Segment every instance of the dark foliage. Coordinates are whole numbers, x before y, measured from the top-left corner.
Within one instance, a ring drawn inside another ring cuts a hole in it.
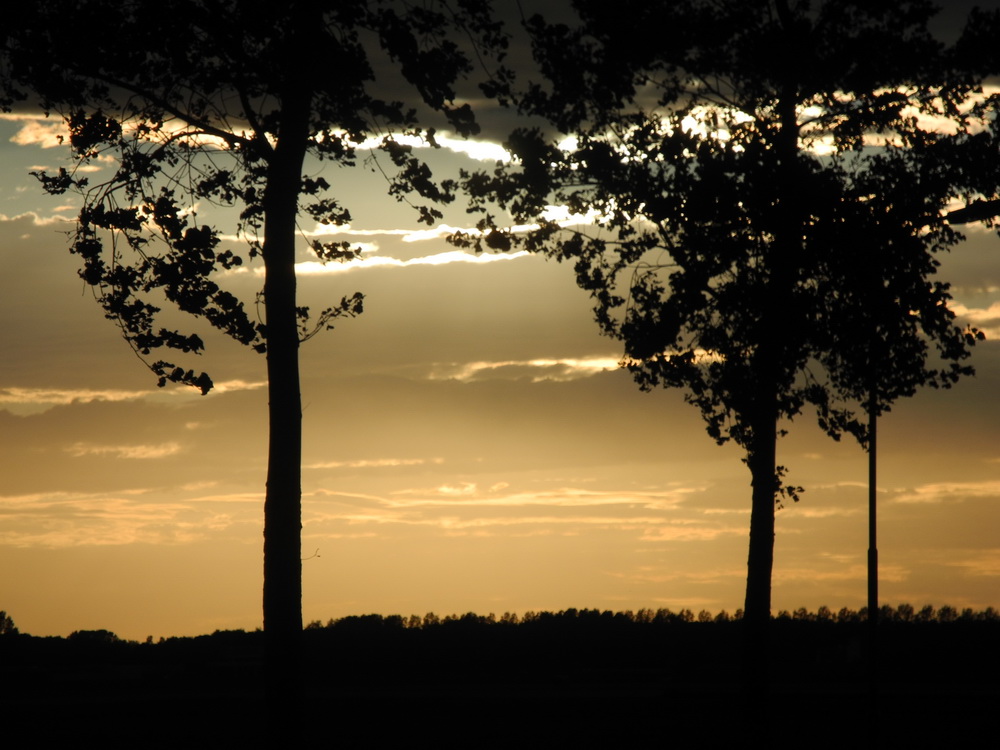
[[[517,243],[574,265],[578,285],[592,295],[600,329],[623,344],[623,362],[642,389],[679,388],[703,416],[709,436],[720,443],[732,440],[745,449],[753,493],[746,607],[748,619],[765,622],[769,614],[775,502],[797,499],[802,488],[786,483],[774,447],[785,422],[811,407],[821,429],[837,440],[846,432],[866,444],[866,427],[858,412],[872,394],[876,413],[922,386],[949,387],[974,370],[966,361],[981,332],[955,324],[948,284],[935,278],[939,256],[962,239],[946,218],[952,202],[997,197],[1000,184],[994,97],[983,96],[980,85],[997,66],[977,25],[997,21],[980,15],[955,47],[947,50],[927,31],[935,7],[927,2],[681,0],[664,3],[576,1],[577,25],[550,24],[537,15],[525,21],[543,77],[518,98],[522,111],[545,122],[546,128],[515,131],[507,142],[516,159],[488,173],[466,175],[473,211],[483,213],[478,234],[457,236],[458,244],[504,249]],[[496,205],[508,212],[516,225],[538,229],[511,233],[491,213]],[[569,208],[569,219],[546,211],[553,205]],[[571,138],[559,146],[552,127]]]
[[[19,631],[11,617],[4,611],[0,609],[0,636],[11,636],[18,635]]]

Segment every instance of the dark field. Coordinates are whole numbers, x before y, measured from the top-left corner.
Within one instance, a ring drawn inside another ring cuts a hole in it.
[[[559,747],[574,744],[671,746],[678,743],[709,747],[749,740],[755,745],[826,747],[981,742],[993,748],[1000,734],[1000,620],[990,611],[935,619],[882,622],[878,628],[878,678],[874,692],[869,675],[869,627],[859,618],[779,617],[773,621],[769,689],[745,690],[740,674],[741,624],[737,621],[687,622],[685,617],[571,611],[506,622],[470,615],[454,618],[353,617],[305,630],[301,701],[289,701],[289,722],[311,746],[380,747],[402,743],[415,747]],[[262,634],[233,631],[142,644],[118,640],[105,631],[83,631],[65,639],[10,635],[1,637],[3,732],[16,748],[95,740],[105,747],[234,747],[259,745],[267,736],[263,722]]]

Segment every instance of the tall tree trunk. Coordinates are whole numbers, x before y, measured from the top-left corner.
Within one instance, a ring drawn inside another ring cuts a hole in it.
[[[748,453],[748,463],[752,479],[752,502],[746,588],[744,610],[744,663],[745,681],[755,690],[762,690],[767,683],[768,661],[770,656],[769,631],[771,612],[771,583],[773,564],[775,529],[776,459],[777,422],[776,403],[772,392],[770,399],[761,398],[772,406],[769,410],[764,403],[753,420],[752,429],[752,446]]]
[[[771,582],[773,563],[775,516],[777,416],[776,409],[763,410],[753,423],[753,446],[748,455],[748,462],[752,479],[752,502],[747,577],[744,611],[744,620],[757,623],[769,621],[771,606]]]
[[[775,529],[777,413],[776,385],[773,377],[764,377],[763,393],[757,393],[758,402],[751,424],[752,435],[747,460],[752,479],[752,502],[746,588],[743,623],[742,674],[744,697],[742,704],[743,724],[751,734],[766,740],[771,734],[770,665],[772,660],[771,637],[771,581],[773,568]],[[773,374],[773,368],[765,365],[765,371]]]
[[[747,585],[744,612],[744,681],[748,694],[749,728],[764,738],[770,733],[769,672],[771,660],[771,589],[774,554],[776,497],[778,488],[776,452],[780,412],[779,397],[789,386],[783,381],[795,358],[787,349],[788,341],[800,340],[794,332],[809,323],[797,318],[793,292],[799,272],[797,263],[802,251],[802,218],[798,183],[799,129],[797,118],[798,92],[793,81],[782,87],[777,103],[780,126],[773,141],[777,152],[778,198],[773,228],[774,239],[769,248],[768,266],[770,271],[763,300],[763,313],[757,339],[760,343],[753,361],[754,392],[751,396],[750,422],[751,434],[748,450],[748,463],[752,478],[752,500]],[[776,0],[775,6],[786,32],[793,35],[794,25],[786,0]],[[795,60],[789,58],[789,72],[794,80]]]
[[[802,251],[802,209],[798,183],[799,127],[797,120],[797,88],[790,83],[782,91],[777,103],[780,126],[774,141],[778,157],[777,167],[778,195],[773,228],[774,239],[769,246],[767,264],[769,271],[761,302],[763,311],[756,336],[759,346],[752,360],[753,391],[749,397],[750,441],[747,448],[753,488],[747,587],[745,605],[745,619],[761,626],[770,619],[771,579],[773,564],[775,504],[778,489],[776,449],[780,411],[779,395],[786,392],[790,384],[785,382],[788,373],[794,371],[795,353],[788,350],[788,341],[799,341],[798,332],[809,325],[798,317],[793,291],[799,275],[798,264]],[[792,23],[786,0],[776,0],[776,7],[785,25],[790,27]]]
[[[795,262],[802,249],[795,202],[795,163],[797,156],[797,132],[794,94],[778,101],[782,125],[776,144],[779,151],[778,176],[780,187],[773,241],[769,247],[768,267],[769,273],[759,302],[762,312],[755,338],[760,343],[751,361],[751,390],[747,415],[751,436],[747,445],[747,462],[752,478],[752,501],[747,583],[744,616],[747,627],[747,647],[758,653],[748,653],[747,663],[757,675],[754,679],[765,680],[771,603],[771,583],[773,566],[776,494],[778,489],[776,450],[778,436],[779,396],[787,387],[782,374],[788,371],[790,359],[784,334],[802,323],[796,320],[792,292],[796,277]]]
[[[269,159],[264,208],[264,232],[263,255],[266,273],[264,287],[269,405],[269,439],[267,480],[264,513],[264,563],[263,618],[265,637],[265,686],[272,726],[297,726],[298,722],[282,720],[298,701],[301,630],[301,428],[302,420],[299,369],[299,339],[296,312],[295,240],[298,198],[308,133],[309,96],[293,90],[282,101],[282,117],[277,143]]]

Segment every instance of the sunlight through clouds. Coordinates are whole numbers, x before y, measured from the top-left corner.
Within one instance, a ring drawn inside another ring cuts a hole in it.
[[[20,146],[37,146],[47,149],[65,146],[68,141],[69,132],[64,121],[60,118],[51,118],[38,114],[0,113],[0,120],[15,121],[23,123],[9,140],[13,143]]]
[[[303,234],[307,237],[317,237],[347,235],[352,236],[398,236],[405,243],[444,240],[453,235],[461,234],[471,237],[480,237],[484,234],[476,228],[454,226],[447,224],[439,224],[431,228],[423,229],[401,229],[397,228],[375,229],[355,229],[349,224],[317,224],[311,230]],[[591,208],[586,214],[572,213],[567,206],[548,205],[541,212],[540,218],[563,227],[594,224],[601,218],[601,212]],[[539,224],[522,224],[509,227],[510,232],[517,234],[533,231],[539,228]]]
[[[175,442],[170,442],[158,445],[99,445],[77,442],[65,449],[72,457],[95,456],[107,456],[125,459],[155,459],[175,455],[181,452],[181,445]]]
[[[24,123],[9,140],[19,146],[37,146],[46,149],[66,146],[69,141],[69,130],[63,117],[42,114],[10,113],[0,113],[0,119]],[[199,132],[191,132],[191,126],[178,118],[164,120],[161,130],[152,138],[146,136],[143,140],[154,142],[174,138],[187,132],[186,140],[194,144],[211,146],[221,151],[229,149],[229,144],[220,137]],[[134,134],[136,130],[136,121],[127,119],[122,122],[124,133]],[[106,164],[115,163],[114,158],[98,157],[95,161]],[[82,171],[95,171],[100,165],[91,164],[82,166]],[[242,137],[246,133],[236,133]]]
[[[555,359],[541,358],[529,360],[492,361],[481,361],[465,363],[435,363],[429,380],[453,380],[468,382],[488,379],[492,377],[505,377],[509,378],[528,377],[532,382],[555,381],[560,382],[590,376],[600,372],[615,371],[621,369],[620,359],[613,357],[556,358]]]
[[[96,402],[124,402],[150,398],[161,399],[198,399],[205,398],[195,389],[188,388],[137,390],[32,388],[12,386],[0,389],[0,409],[4,409],[18,415],[35,414],[46,411],[54,407],[72,404],[86,404]],[[263,381],[246,381],[235,379],[216,383],[207,397],[232,392],[260,389],[266,385]]]
[[[345,235],[362,237],[389,236],[400,237],[402,241],[408,243],[428,241],[443,240],[454,234],[461,232],[475,236],[479,235],[478,230],[453,226],[446,224],[439,224],[434,227],[425,229],[401,229],[397,228],[375,229],[355,229],[349,224],[336,225],[332,224],[316,224],[312,230],[304,234],[308,237],[321,237]]]
[[[483,254],[477,255],[458,250],[454,250],[404,260],[388,256],[375,256],[342,263],[323,263],[319,261],[306,261],[295,264],[296,273],[303,276],[312,275],[316,276],[341,273],[353,270],[380,268],[405,268],[421,266],[438,266],[456,263],[479,265],[514,260],[530,255],[527,251],[522,251],[504,254]],[[263,275],[264,271],[262,267],[258,267],[253,270],[256,275]]]
[[[318,462],[304,465],[303,469],[362,468],[375,468],[398,467],[417,466],[429,464],[440,465],[445,461],[441,458],[435,458],[430,460],[422,459],[409,459],[387,458],[385,459],[378,459],[347,461],[340,461]]]
[[[67,404],[77,401],[83,403],[88,403],[92,401],[118,401],[139,398],[149,391],[98,390],[39,389],[16,387],[0,388],[0,404],[37,404],[41,403],[56,404]]]
[[[29,211],[13,216],[9,216],[4,214],[0,214],[0,222],[12,222],[24,219],[29,219],[34,226],[44,227],[61,224],[68,224],[75,221],[75,218],[69,218],[57,215],[51,216],[42,216],[33,211]],[[51,210],[60,211],[76,209],[74,206],[60,206]]]
[[[36,413],[50,409],[56,406],[74,403],[89,403],[97,401],[114,402],[136,400],[148,395],[150,391],[70,389],[8,387],[0,389],[0,408],[4,408],[16,414]]]
[[[234,392],[261,389],[267,385],[266,381],[248,381],[237,379],[216,382],[213,388],[213,392],[220,393]]]
[[[473,140],[456,138],[440,133],[435,136],[435,140],[444,148],[456,153],[463,154],[473,159],[481,161],[504,162],[509,162],[513,156],[501,144],[480,140]]]
[[[454,380],[462,382],[478,382],[493,379],[519,380],[526,379],[534,383],[547,382],[565,382],[587,377],[603,372],[612,372],[625,369],[636,361],[625,357],[596,356],[576,358],[540,358],[528,360],[484,361],[461,363],[433,363],[432,370],[428,376],[429,380]],[[709,363],[720,359],[718,355],[698,349],[694,354],[698,363]]]
[[[510,153],[500,144],[488,141],[457,138],[440,131],[434,134],[434,140],[437,145],[444,149],[467,156],[478,161],[509,162],[512,158]],[[390,137],[374,136],[359,143],[350,143],[355,149],[375,151],[380,149],[386,140],[390,140],[396,143],[413,148],[433,148],[431,142],[426,138],[410,134],[397,134]]]
[[[981,330],[990,339],[1000,339],[1000,301],[995,301],[987,308],[971,308],[959,302],[953,302],[949,304],[950,309],[958,316]]]

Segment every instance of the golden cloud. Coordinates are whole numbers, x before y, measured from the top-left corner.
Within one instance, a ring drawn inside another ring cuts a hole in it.
[[[0,496],[0,516],[4,521],[0,534],[0,544],[21,547],[38,546],[52,548],[117,545],[136,543],[157,544],[178,544],[194,542],[241,522],[231,514],[214,510],[190,501],[162,501],[149,497],[151,490],[141,488],[118,492],[114,494],[54,492],[15,496]],[[259,522],[254,508],[254,522]]]
[[[959,502],[970,498],[993,497],[1000,497],[1000,480],[989,480],[977,482],[956,482],[934,483],[919,486],[908,492],[904,492],[891,499],[893,502],[905,504],[934,504],[949,501]]]
[[[100,445],[78,442],[64,449],[74,457],[93,456],[107,456],[126,459],[153,459],[166,457],[180,453],[182,449],[179,443],[172,442],[156,445]]]
[[[429,463],[439,465],[445,461],[441,458],[434,458],[429,461],[425,459],[411,459],[385,458],[383,459],[371,459],[348,461],[339,461],[317,462],[305,465],[302,468],[309,469],[354,468],[377,468],[424,465]]]
[[[480,361],[461,363],[434,363],[429,379],[434,380],[455,380],[467,382],[505,375],[510,376],[527,375],[533,382],[554,381],[561,382],[589,376],[601,372],[615,371],[621,369],[620,358],[613,356],[596,356],[592,357],[551,359],[541,358],[526,360]]]

